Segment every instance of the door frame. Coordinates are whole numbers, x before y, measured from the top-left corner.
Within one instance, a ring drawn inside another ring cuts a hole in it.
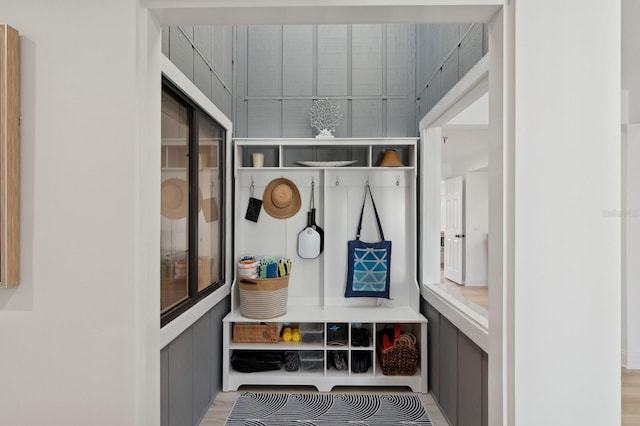
[[[513,2],[506,0],[469,0],[465,1],[425,0],[421,1],[367,0],[207,0],[196,2],[186,2],[179,0],[139,0],[136,6],[138,29],[136,36],[137,68],[140,96],[140,150],[153,149],[155,132],[145,132],[144,128],[160,128],[159,91],[154,82],[160,78],[161,38],[161,25],[317,24],[385,22],[390,23],[430,23],[487,22],[489,26],[488,90],[490,99],[489,129],[490,135],[489,178],[494,191],[490,192],[489,203],[491,212],[490,229],[489,280],[491,284],[489,318],[491,332],[489,338],[489,424],[514,424],[513,306],[513,249],[513,233],[514,201],[512,192],[514,177],[513,141],[514,129],[513,105],[514,85],[513,73],[514,63]],[[159,348],[143,347],[138,351],[140,369],[153,379],[147,384],[155,389],[136,389],[136,397],[142,402],[137,409],[139,418],[154,418],[159,411],[159,378],[152,375],[158,365]],[[419,124],[423,153],[433,152],[437,154],[440,130],[435,119],[424,123],[427,117],[439,118],[451,108],[436,117],[435,107]],[[151,205],[159,205],[159,194],[148,194],[145,189],[158,187],[155,164],[139,163],[138,192]],[[433,244],[423,244],[430,239],[433,223],[429,220],[422,231],[423,267],[436,258],[439,272],[439,223]],[[153,346],[158,339],[150,325],[158,319],[152,304],[146,304],[140,314],[140,333],[149,337],[144,343]],[[138,238],[140,242],[158,233],[155,222],[146,222],[143,208],[138,214]],[[427,199],[435,202],[428,207],[439,213],[439,177],[434,201],[431,186],[431,177],[423,182],[421,208],[425,208]],[[142,283],[139,292],[142,296],[146,288],[154,288],[153,262],[147,262],[137,271]],[[433,165],[440,176],[439,154],[422,165]],[[421,285],[432,279],[428,269],[423,269]]]

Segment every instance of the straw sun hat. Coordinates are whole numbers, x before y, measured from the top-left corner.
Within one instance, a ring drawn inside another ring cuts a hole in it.
[[[263,196],[263,207],[266,212],[274,218],[283,219],[291,217],[297,213],[301,206],[301,199],[300,194],[295,184],[291,181],[285,178],[279,178],[271,181],[265,189]]]

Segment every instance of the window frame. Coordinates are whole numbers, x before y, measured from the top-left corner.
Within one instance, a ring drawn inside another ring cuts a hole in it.
[[[227,166],[226,161],[227,149],[226,142],[229,136],[230,129],[215,118],[191,98],[176,84],[163,74],[161,81],[161,92],[165,92],[187,109],[189,130],[187,140],[188,155],[187,162],[187,176],[189,188],[195,183],[195,190],[190,190],[188,203],[187,248],[188,269],[187,276],[187,298],[164,312],[160,312],[160,322],[161,328],[177,318],[203,300],[208,296],[225,285],[227,269],[226,262],[226,241],[228,237],[226,223],[226,208]],[[219,279],[198,292],[198,221],[199,207],[198,203],[199,167],[199,122],[201,118],[208,120],[221,128],[223,132],[218,152],[218,176],[220,184],[219,203],[219,231],[220,237],[218,243],[219,257]]]

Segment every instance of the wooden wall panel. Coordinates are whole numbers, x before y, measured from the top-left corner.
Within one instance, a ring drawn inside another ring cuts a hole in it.
[[[352,137],[376,137],[383,136],[383,125],[382,100],[352,100]]]
[[[440,97],[444,96],[448,93],[450,89],[456,85],[459,80],[458,71],[459,64],[458,63],[458,54],[457,50],[445,60],[442,68],[440,85]]]
[[[463,76],[483,57],[483,25],[476,25],[461,42],[460,49],[460,75]]]
[[[199,421],[201,415],[207,411],[211,399],[213,383],[211,381],[211,377],[212,359],[214,355],[213,336],[212,325],[210,316],[212,311],[210,311],[193,324],[193,364],[192,368],[193,384],[193,388],[192,409],[194,421]],[[215,351],[219,351],[219,347],[215,347]]]
[[[431,81],[426,91],[426,108],[428,112],[440,100],[442,96],[441,91],[441,78],[442,74],[440,70]]]
[[[310,124],[309,113],[312,106],[312,100],[306,100],[282,100],[282,137],[314,137],[313,130]]]
[[[441,40],[440,55],[439,59],[440,63],[446,60],[449,55],[457,46],[459,42],[460,38],[459,32],[459,28],[458,24],[442,24],[441,27]]]
[[[247,124],[248,122],[247,133],[247,137],[262,137],[266,138],[273,137],[281,137],[281,126],[282,122],[281,113],[281,102],[274,100],[252,100],[247,102]]]
[[[440,364],[440,397],[439,402],[445,415],[451,424],[457,425],[458,377],[458,365],[457,361],[458,353],[458,329],[442,315],[440,317],[440,334],[439,338],[440,346],[439,358]]]
[[[317,61],[318,65],[317,80],[317,95],[321,97],[328,96],[344,96],[348,95],[348,56],[349,52],[348,43],[349,26],[345,25],[319,25],[317,28]]]
[[[178,27],[170,27],[169,48],[171,54],[170,59],[182,72],[188,78],[193,81],[193,48],[191,42]]]
[[[406,96],[413,91],[408,91],[409,83],[409,70],[414,68],[409,68],[409,49],[411,45],[411,41],[409,38],[409,26],[405,25],[387,25],[386,38],[386,95],[395,96]]]
[[[169,387],[168,391],[169,409],[169,426],[184,425],[193,425],[193,420],[192,402],[193,396],[193,379],[192,370],[193,348],[193,336],[192,329],[188,329],[174,340],[169,346]]]
[[[247,50],[248,54],[248,74],[247,95],[251,97],[270,96],[278,96],[281,94],[282,36],[282,27],[278,26],[250,26],[248,29],[248,46]]]
[[[283,26],[283,55],[282,72],[283,96],[309,96],[313,95],[314,85],[314,37],[315,27],[308,25],[302,25],[298,26]]]
[[[423,299],[420,300],[425,306],[421,309],[422,313],[426,316],[429,322],[428,327],[428,333],[427,337],[428,343],[428,371],[429,391],[437,401],[440,399],[439,373],[440,369],[439,357],[440,351],[439,333],[440,329],[440,313]]]
[[[212,26],[194,26],[193,29],[193,43],[200,53],[205,61],[209,64],[213,63],[212,36]]]
[[[160,365],[160,383],[161,405],[161,426],[169,426],[169,352],[168,348],[163,348],[160,353],[161,362]]]
[[[386,132],[385,136],[403,136],[407,134],[411,122],[413,122],[414,117],[408,112],[408,102],[404,99],[390,99],[386,101]]]
[[[482,350],[465,335],[459,331],[458,336],[458,421],[458,426],[480,426],[482,417]]]
[[[383,95],[383,43],[382,38],[383,26],[379,25],[352,25],[352,95],[357,96]]]
[[[210,70],[209,65],[205,61],[199,54],[195,54],[193,60],[193,65],[194,71],[193,82],[198,88],[207,98],[212,99],[212,74]]]

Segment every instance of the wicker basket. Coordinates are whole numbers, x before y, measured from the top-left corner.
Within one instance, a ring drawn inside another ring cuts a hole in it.
[[[401,375],[410,376],[415,374],[418,363],[418,350],[412,345],[407,345],[395,340],[394,345],[384,350],[378,345],[378,358],[384,375]]]
[[[233,342],[238,343],[275,343],[280,342],[278,326],[271,324],[247,324],[235,323],[233,326]]]
[[[239,282],[240,304],[240,311],[242,316],[254,319],[269,319],[284,315],[287,310],[288,286],[289,276],[275,278],[240,278]]]

